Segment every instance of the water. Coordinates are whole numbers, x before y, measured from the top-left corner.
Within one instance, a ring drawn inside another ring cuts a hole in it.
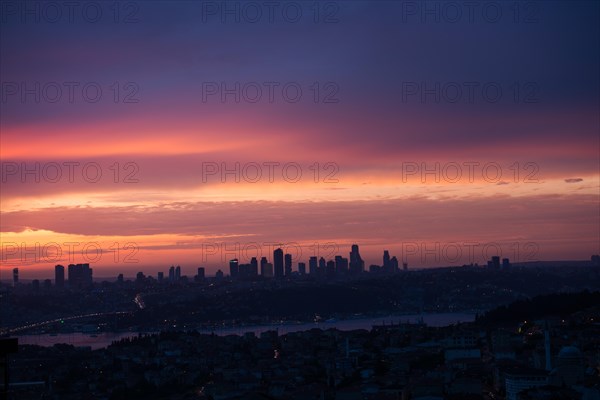
[[[266,331],[277,330],[280,335],[295,332],[305,331],[315,328],[326,330],[332,328],[344,331],[362,329],[370,330],[373,325],[404,323],[408,322],[415,323],[422,319],[427,326],[438,327],[446,326],[460,322],[473,322],[476,315],[468,313],[442,313],[440,314],[400,315],[381,317],[371,317],[343,320],[327,321],[316,323],[288,323],[265,325],[254,325],[230,327],[219,327],[212,329],[199,329],[198,332],[209,334],[214,333],[221,336],[232,335],[242,335],[248,332],[252,332],[257,335]],[[43,346],[51,346],[55,344],[62,343],[78,346],[87,346],[96,349],[103,348],[120,339],[139,336],[137,332],[99,333],[93,335],[87,333],[71,333],[51,335],[47,334],[31,335],[19,335],[19,344],[31,344]]]

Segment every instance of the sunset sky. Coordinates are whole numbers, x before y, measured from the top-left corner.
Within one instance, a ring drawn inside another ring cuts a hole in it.
[[[106,1],[96,22],[80,8],[52,23],[54,10],[37,10],[40,20],[4,4],[0,14],[0,154],[2,165],[0,228],[2,248],[1,278],[7,280],[9,269],[19,267],[22,278],[51,277],[55,263],[91,262],[95,276],[135,275],[139,270],[151,274],[177,264],[190,276],[202,265],[210,276],[235,256],[245,263],[253,256],[272,258],[272,249],[280,244],[300,262],[312,256],[348,255],[352,243],[359,243],[366,264],[380,264],[384,248],[413,268],[481,262],[497,254],[515,261],[552,260],[585,260],[600,252],[600,58],[599,2],[534,2],[536,8],[511,8],[508,2],[497,2],[501,14],[494,20],[479,7],[454,23],[441,2],[431,2],[432,14],[420,14],[418,2],[368,1],[320,2],[300,2],[302,15],[294,22],[286,2],[276,2],[272,22],[261,2],[262,19],[252,23],[253,10],[243,8],[245,2],[227,2],[233,15],[222,12],[223,2],[121,2],[118,16]],[[221,177],[222,169],[234,170],[239,163],[239,183],[233,172]]]

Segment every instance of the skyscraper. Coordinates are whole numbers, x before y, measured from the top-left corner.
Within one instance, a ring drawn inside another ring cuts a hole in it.
[[[491,260],[492,262],[492,267],[495,269],[499,269],[500,267],[500,257],[498,256],[492,256]]]
[[[233,278],[237,278],[237,277],[239,273],[239,263],[237,258],[229,261],[230,277]]]
[[[350,273],[355,274],[361,274],[364,270],[364,262],[361,257],[359,252],[359,248],[357,244],[352,244],[351,251],[349,256],[350,262],[349,267]]]
[[[55,284],[56,288],[64,288],[65,269],[63,265],[56,265],[55,268]]]
[[[283,249],[279,248],[275,250],[274,251],[273,255],[274,259],[274,277],[277,278],[282,278],[284,275],[284,258]]]
[[[306,264],[303,262],[299,262],[298,265],[298,271],[300,275],[305,275],[306,273]]]
[[[399,263],[396,257],[397,256],[393,256],[390,261],[390,269],[393,273],[397,273],[399,270]]]
[[[82,264],[68,264],[68,282],[70,288],[81,288],[92,284],[92,274],[93,270],[89,267],[89,263]]]
[[[318,271],[318,261],[316,256],[311,256],[309,260],[309,274],[312,275],[316,275]]]
[[[266,262],[264,266],[264,270],[262,275],[266,278],[273,278],[273,265],[274,264]]]
[[[383,268],[385,272],[390,272],[391,268],[390,261],[390,257],[389,252],[388,250],[384,250],[383,261]]]
[[[262,257],[260,263],[260,274],[261,276],[265,276],[265,268],[268,261],[266,257]]]
[[[178,282],[180,281],[181,275],[181,267],[179,266],[178,265],[175,269],[175,281]]]
[[[256,257],[252,257],[250,263],[251,268],[250,269],[250,276],[252,276],[254,277],[258,275],[258,261]]]
[[[198,281],[203,281],[205,278],[205,268],[203,267],[198,267],[197,271],[197,275],[196,276]]]
[[[327,278],[331,279],[335,277],[335,262],[332,260],[326,262],[326,272]]]
[[[169,282],[172,283],[175,281],[175,267],[173,266],[172,265],[169,269]]]
[[[292,273],[292,255],[290,254],[285,254],[284,267],[285,265],[285,276],[290,276]]]
[[[348,259],[340,256],[335,256],[335,266],[336,274],[339,275],[343,275],[347,274],[348,270]]]
[[[164,279],[164,273],[162,272],[158,272],[157,276],[157,280],[159,284],[163,283]]]
[[[326,261],[322,256],[319,260],[319,269],[323,270],[324,272],[326,268]]]

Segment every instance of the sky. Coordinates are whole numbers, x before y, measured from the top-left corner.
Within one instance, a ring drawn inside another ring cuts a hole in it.
[[[348,256],[351,244],[358,243],[367,265],[381,263],[384,248],[413,268],[485,262],[495,254],[515,261],[586,260],[600,252],[600,58],[599,3],[590,1],[514,2],[363,1],[311,2],[161,1],[115,2],[0,2],[0,189],[1,278],[16,266],[24,278],[51,277],[54,264],[90,262],[97,277],[161,272],[177,264],[190,276],[202,265],[210,276],[232,258],[269,257],[279,245],[299,263],[311,257]]]

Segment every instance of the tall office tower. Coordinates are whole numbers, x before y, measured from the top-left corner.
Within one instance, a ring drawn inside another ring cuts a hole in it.
[[[306,264],[303,262],[299,262],[298,265],[298,271],[300,275],[305,275],[306,273]]]
[[[70,288],[81,288],[92,284],[92,274],[93,270],[89,266],[89,262],[84,264],[68,264],[68,282]]]
[[[390,261],[390,266],[391,270],[393,273],[397,273],[399,270],[399,263],[396,257],[397,256],[393,256]]]
[[[282,278],[284,275],[284,258],[283,249],[279,248],[275,250],[274,251],[273,255],[274,259],[274,277],[277,278]]]
[[[17,286],[19,282],[19,272],[18,268],[14,268],[13,271],[13,286]]]
[[[197,270],[197,277],[198,281],[203,281],[205,278],[205,268],[203,267],[198,267]]]
[[[163,283],[164,279],[164,273],[162,272],[158,272],[157,276],[157,280],[159,284]]]
[[[319,270],[323,273],[325,273],[326,269],[326,264],[327,264],[324,258],[322,256],[319,260]]]
[[[260,263],[260,274],[261,276],[265,276],[265,267],[268,262],[267,258],[266,257],[262,257]]]
[[[348,259],[340,256],[335,256],[335,266],[336,274],[340,276],[347,274],[348,270]]]
[[[508,258],[503,258],[502,261],[502,267],[503,269],[507,269],[510,268],[510,262]]]
[[[252,276],[254,277],[258,275],[258,261],[256,257],[252,257],[250,263],[251,268],[250,269],[250,276]]]
[[[120,284],[122,284],[124,282],[124,278],[123,274],[119,274],[117,278],[117,282]]]
[[[175,281],[178,282],[180,281],[181,277],[181,267],[179,266],[178,265],[175,269]]]
[[[273,278],[273,264],[267,262],[264,267],[264,271],[262,275],[267,278]]]
[[[55,268],[55,284],[56,288],[64,288],[65,269],[63,265],[56,265]]]
[[[246,278],[250,277],[251,273],[251,268],[252,268],[251,264],[239,264],[238,269],[238,277],[242,278]]]
[[[237,257],[236,259],[229,260],[230,277],[233,278],[237,278],[237,277],[239,273],[239,265]]]
[[[284,264],[285,270],[285,276],[290,276],[292,273],[292,255],[290,254],[285,254]]]
[[[175,281],[175,267],[173,266],[172,265],[169,269],[169,282],[172,283]]]
[[[327,278],[331,278],[330,279],[335,277],[335,262],[332,260],[331,260],[326,263],[326,272]]]
[[[498,269],[500,268],[500,257],[498,256],[492,256],[492,264],[493,268]]]
[[[355,274],[361,274],[364,270],[364,262],[361,257],[359,252],[359,248],[357,244],[352,244],[351,251],[349,256],[350,262],[349,267],[350,273]]]
[[[145,278],[144,273],[142,272],[138,272],[136,275],[136,282],[139,283],[143,282]]]
[[[390,257],[389,252],[388,250],[384,250],[383,261],[383,268],[385,272],[390,272]]]
[[[312,275],[316,275],[318,271],[318,261],[316,256],[311,256],[309,260],[309,274]]]
[[[403,264],[403,270],[406,271],[408,270],[408,264],[409,263],[405,262]]]
[[[223,279],[224,275],[224,274],[220,269],[216,271],[215,277],[218,281],[219,280]]]

